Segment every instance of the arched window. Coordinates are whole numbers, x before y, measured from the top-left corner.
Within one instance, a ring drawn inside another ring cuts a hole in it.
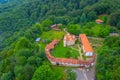
[[[59,66],[59,62],[55,62],[57,63],[55,64]]]

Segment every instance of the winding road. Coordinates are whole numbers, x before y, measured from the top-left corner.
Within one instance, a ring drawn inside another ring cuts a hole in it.
[[[76,80],[95,80],[95,66],[93,66],[93,67],[88,70],[90,71],[86,71],[86,69],[74,68],[73,67],[73,71],[76,73],[77,77]]]
[[[83,69],[81,69],[77,68],[79,69],[73,69],[73,72],[74,70],[77,76],[76,80],[90,80],[87,78],[86,71]]]

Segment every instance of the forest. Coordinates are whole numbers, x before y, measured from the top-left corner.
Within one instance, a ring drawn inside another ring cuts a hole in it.
[[[120,70],[119,63],[120,65],[120,60],[119,62],[120,58],[120,51],[119,53],[120,47],[119,48],[120,44],[120,37],[106,37],[104,43],[104,44],[98,51],[98,56],[96,68],[96,74],[97,80],[104,80],[102,79],[109,80],[119,80],[120,78],[119,74],[118,76]]]
[[[0,80],[44,80],[49,80],[55,78],[55,80],[61,80],[59,79],[68,80],[74,80],[75,75],[69,68],[66,72],[66,76],[64,76],[61,72],[64,68],[58,68],[59,72],[56,72],[56,68],[51,66],[48,61],[45,55],[44,48],[43,46],[42,50],[40,46],[36,44],[35,39],[41,36],[42,34],[43,33],[51,30],[50,26],[53,24],[60,24],[58,23],[64,24],[58,28],[62,28],[61,29],[65,28],[71,33],[77,35],[81,33],[85,33],[89,36],[100,37],[105,39],[102,46],[96,50],[98,57],[97,56],[96,72],[96,79],[99,80],[119,80],[120,78],[119,74],[120,69],[119,65],[120,63],[119,58],[120,60],[120,51],[119,53],[120,47],[120,38],[118,37],[110,37],[109,34],[112,33],[120,33],[120,1],[118,0],[18,0],[0,0]],[[100,25],[95,23],[95,20],[99,18],[101,19],[105,22],[104,23]],[[41,78],[37,75],[42,73],[45,75]],[[51,41],[46,41],[45,45],[50,42]],[[68,78],[67,77],[71,77],[71,73],[73,78]],[[48,75],[53,73],[53,76]],[[44,69],[48,69],[45,72]],[[66,77],[67,78],[65,79],[62,77]],[[47,74],[45,73],[48,72]]]

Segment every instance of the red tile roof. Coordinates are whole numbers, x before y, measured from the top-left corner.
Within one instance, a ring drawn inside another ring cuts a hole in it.
[[[103,23],[103,20],[97,19],[96,18],[96,22],[101,23]]]
[[[75,64],[80,65],[78,64],[85,66],[86,65],[90,65],[93,61],[94,63],[95,57],[94,55],[94,59],[90,61],[79,60],[75,59],[65,58],[55,58],[55,57],[51,55],[50,50],[54,48],[55,44],[56,44],[60,41],[58,40],[54,40],[49,44],[47,45],[45,49],[46,49],[46,54],[47,58],[51,61],[50,62],[58,63],[57,62],[61,64],[64,64],[62,63],[66,64],[70,64],[75,65]],[[83,41],[85,39],[85,35],[83,34],[79,36],[83,38]],[[47,49],[48,49],[48,50],[47,51]]]
[[[56,31],[60,31],[62,29],[56,28],[51,28]]]
[[[70,35],[72,34],[68,33],[64,36],[64,40],[67,41],[75,41],[76,40],[75,35]]]
[[[51,26],[51,28],[56,27],[57,27],[57,24],[55,24]]]
[[[46,46],[46,50],[47,48],[48,50],[53,49],[55,45],[60,41],[58,40],[54,40]]]
[[[90,44],[85,34],[80,34],[79,37],[81,41],[84,48],[84,52],[94,52],[91,45]]]
[[[63,24],[54,24],[49,27],[54,28]]]

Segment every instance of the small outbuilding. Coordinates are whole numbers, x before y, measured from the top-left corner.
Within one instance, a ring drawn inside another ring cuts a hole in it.
[[[39,42],[41,39],[42,38],[36,38],[35,42]]]
[[[102,24],[104,21],[100,19],[96,19],[96,23],[98,24]]]
[[[57,28],[52,28],[52,30],[59,31],[61,31],[61,29]]]
[[[110,33],[110,36],[119,36],[119,33]]]
[[[63,24],[54,24],[49,27],[54,28],[55,28],[62,25]]]

